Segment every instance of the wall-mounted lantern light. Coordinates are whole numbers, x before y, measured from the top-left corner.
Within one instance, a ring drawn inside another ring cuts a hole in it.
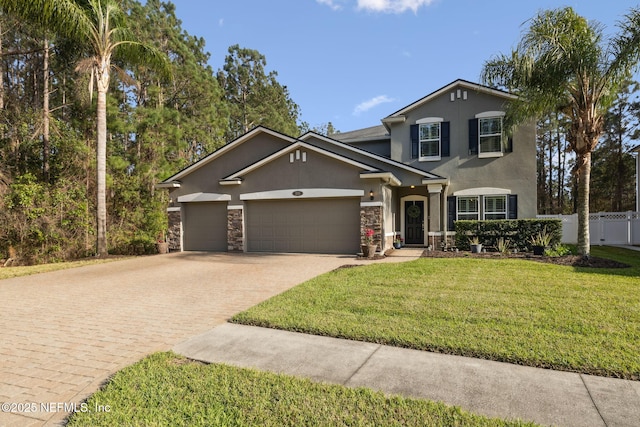
[[[374,194],[373,190],[370,190],[369,194],[370,200],[374,200]]]

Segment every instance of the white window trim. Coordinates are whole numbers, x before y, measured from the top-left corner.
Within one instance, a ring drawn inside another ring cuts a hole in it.
[[[459,214],[468,215],[474,214],[474,212],[460,212],[459,205],[458,203],[460,198],[475,198],[477,201],[477,205],[478,209],[475,213],[476,214],[476,219],[474,220],[479,220],[481,211],[480,212],[481,206],[481,202],[480,197],[482,196],[476,195],[473,196],[467,195],[463,196],[456,196],[456,220],[460,220],[459,218]]]
[[[482,202],[483,206],[482,217],[485,221],[488,214],[489,215],[504,214],[504,219],[508,219],[509,214],[508,201],[508,197],[506,194],[494,195],[482,195]],[[489,213],[486,208],[486,202],[487,198],[496,198],[501,196],[504,200],[504,208],[505,206],[504,212],[500,212],[494,211]]]
[[[504,137],[504,131],[501,135],[500,148],[500,152],[487,152],[483,153],[481,147],[481,131],[480,120],[482,119],[499,118],[503,119],[506,113],[502,111],[485,111],[487,112],[482,112],[475,115],[475,118],[479,119],[478,122],[478,158],[496,158],[504,156],[504,145],[503,141]]]
[[[418,144],[419,158],[417,159],[421,162],[426,161],[440,161],[442,152],[442,129],[440,124],[439,134],[438,145],[438,151],[439,155],[435,156],[420,156],[422,152],[421,146],[423,141],[420,137],[420,129],[418,132]],[[416,122],[419,126],[425,124],[434,124],[436,123],[441,124],[445,120],[441,117],[427,117],[417,120]],[[430,141],[436,141],[434,140],[427,140]]]

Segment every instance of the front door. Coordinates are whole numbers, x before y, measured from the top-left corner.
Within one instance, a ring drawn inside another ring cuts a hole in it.
[[[418,201],[405,201],[404,212],[405,210],[405,244],[424,244],[424,201],[420,200]]]

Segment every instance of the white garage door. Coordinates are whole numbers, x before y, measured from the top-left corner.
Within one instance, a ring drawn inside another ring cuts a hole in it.
[[[273,200],[267,201],[250,201],[246,207],[247,233],[247,246],[249,251],[260,252],[338,253],[358,253],[360,238],[360,198],[341,198],[336,199]]]

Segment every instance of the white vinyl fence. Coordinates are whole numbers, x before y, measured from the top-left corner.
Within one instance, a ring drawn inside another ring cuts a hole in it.
[[[590,214],[590,240],[592,245],[640,245],[640,212],[630,212],[623,212],[594,213]],[[562,220],[562,243],[574,244],[577,243],[577,233],[578,223],[577,214],[571,215],[538,215],[537,218],[553,218]]]

